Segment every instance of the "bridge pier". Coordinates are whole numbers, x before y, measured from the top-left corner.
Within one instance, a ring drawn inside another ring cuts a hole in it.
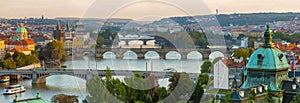
[[[181,54],[181,60],[186,60],[187,58],[187,54]]]
[[[143,41],[143,45],[147,45],[147,41]]]
[[[32,71],[32,84],[46,84],[46,78],[40,78],[38,77],[38,73],[36,71]]]

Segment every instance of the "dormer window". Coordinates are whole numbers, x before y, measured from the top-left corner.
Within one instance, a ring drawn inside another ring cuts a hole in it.
[[[244,97],[244,91],[239,91],[239,95],[242,97]]]
[[[282,61],[284,55],[282,54],[279,55],[279,60]]]
[[[295,90],[296,88],[296,84],[292,84],[292,89]]]
[[[251,89],[255,92],[253,93],[257,93],[257,88],[256,88]]]
[[[268,86],[264,86],[264,89],[267,90],[268,90]]]
[[[263,88],[261,85],[258,89],[260,93],[261,91],[262,93]]]
[[[258,54],[257,56],[258,60],[257,61],[257,65],[262,65],[263,61],[263,57],[264,58],[262,54]]]

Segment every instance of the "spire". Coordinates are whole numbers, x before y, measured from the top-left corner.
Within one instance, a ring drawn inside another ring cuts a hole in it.
[[[58,19],[57,28],[55,29],[60,30],[61,29],[60,22]]]
[[[271,31],[269,25],[267,25],[267,28],[264,32],[264,40],[265,38],[264,42],[265,40],[263,47],[266,48],[273,48],[274,47],[272,37],[272,29]]]
[[[67,29],[66,27],[66,32],[71,32],[70,22],[68,20]]]
[[[67,28],[70,30],[70,22],[68,20]]]

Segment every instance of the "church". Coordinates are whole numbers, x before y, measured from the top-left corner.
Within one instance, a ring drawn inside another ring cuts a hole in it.
[[[293,96],[300,93],[296,93],[292,94],[289,92],[294,92],[300,89],[299,81],[298,83],[295,78],[290,79],[288,73],[289,75],[289,70],[290,66],[287,61],[285,54],[278,49],[274,47],[273,42],[272,35],[272,31],[268,25],[267,28],[264,32],[264,42],[263,46],[255,50],[248,60],[246,64],[246,69],[243,74],[241,78],[244,78],[240,87],[234,87],[230,93],[230,101],[233,103],[248,103],[250,96],[250,91],[254,91],[257,100],[255,102],[259,103],[264,102],[264,99],[267,95],[267,91],[270,90],[273,96],[276,101],[280,100],[284,103],[288,103],[293,100]],[[281,97],[277,95],[284,95]],[[223,98],[222,100],[224,100],[224,96]]]
[[[14,35],[12,35],[10,39],[5,41],[5,47],[7,51],[8,49],[8,53],[12,54],[11,55],[15,52],[25,53],[23,54],[28,55],[30,55],[32,50],[35,50],[35,43],[34,41],[28,33],[25,27],[24,28],[24,24],[20,23],[22,24],[19,24],[18,29],[17,27],[16,34]]]

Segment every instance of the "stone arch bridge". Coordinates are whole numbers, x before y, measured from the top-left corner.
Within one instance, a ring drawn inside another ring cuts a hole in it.
[[[162,59],[166,59],[166,56],[169,52],[174,51],[180,54],[181,55],[181,59],[187,59],[188,54],[192,52],[197,52],[201,54],[202,55],[202,59],[212,59],[209,57],[219,54],[223,55],[223,57],[232,52],[231,50],[227,51],[226,49],[172,49],[154,48],[99,48],[94,51],[96,52],[95,56],[99,58],[103,58],[104,53],[109,52],[111,52],[115,54],[117,59],[122,59],[127,51],[131,51],[137,54],[138,59],[143,59],[145,58],[145,54],[150,51],[153,51],[159,54],[159,57]]]
[[[101,76],[102,77],[106,75],[106,70],[101,70],[81,69],[65,69],[61,70],[53,69],[41,70],[43,69],[38,69],[36,70],[1,70],[0,72],[0,76],[11,75],[15,76],[17,75],[25,78],[32,79],[32,84],[45,84],[46,82],[46,78],[50,76],[57,75],[68,75],[80,78],[87,81],[92,78],[97,76]],[[143,76],[147,76],[150,74],[151,76],[155,76],[158,78],[170,78],[175,72],[154,71],[148,71],[122,70],[111,70],[112,75],[115,76],[132,76],[137,73],[142,75]],[[197,78],[199,74],[197,73],[187,73],[189,74],[191,79],[195,79]]]

